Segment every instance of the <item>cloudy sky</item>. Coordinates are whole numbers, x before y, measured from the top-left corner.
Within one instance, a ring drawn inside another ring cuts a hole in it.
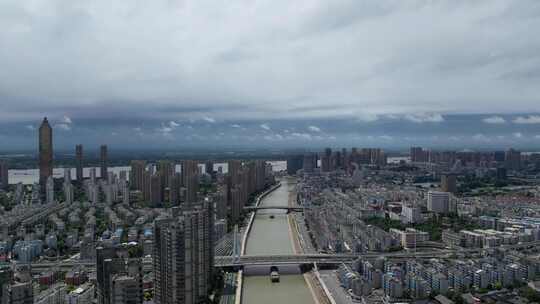
[[[91,145],[106,143],[120,147],[167,147],[208,146],[315,147],[328,145],[402,147],[414,144],[448,147],[519,146],[540,148],[540,31],[540,2],[536,0],[462,0],[285,1],[277,0],[233,0],[219,2],[206,0],[94,1],[22,1],[0,0],[0,149],[36,148],[36,129],[42,116],[48,116],[55,127],[55,143],[60,147],[70,147],[79,142]]]

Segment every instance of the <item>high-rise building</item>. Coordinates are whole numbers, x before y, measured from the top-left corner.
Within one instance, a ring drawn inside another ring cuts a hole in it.
[[[421,147],[411,147],[410,150],[410,154],[411,162],[427,162],[428,160],[428,153]]]
[[[108,172],[107,174],[108,168],[108,154],[107,145],[101,145],[100,150],[100,175],[102,179],[107,180],[108,180]]]
[[[205,166],[205,173],[211,175],[213,174],[214,170],[214,164],[211,160],[207,160],[209,161],[206,161]]]
[[[199,186],[198,163],[192,160],[186,160],[182,162],[182,176],[183,184],[186,189],[186,193],[185,200],[188,203],[195,203],[197,200],[197,194]]]
[[[146,167],[146,162],[143,160],[133,160],[131,161],[130,184],[132,189],[142,191],[143,189],[143,184],[144,174]]]
[[[46,183],[46,200],[47,204],[51,204],[54,203],[54,181],[52,176],[49,176]]]
[[[178,205],[180,202],[180,192],[182,185],[182,175],[179,173],[174,173],[169,179],[169,186],[168,184],[169,191],[169,195],[168,199],[169,203],[173,206]]]
[[[39,129],[39,163],[40,177],[39,181],[41,188],[41,192],[45,194],[47,181],[49,177],[52,177],[53,173],[53,134],[52,129],[46,117],[45,117]]]
[[[159,172],[150,177],[150,202],[151,206],[156,207],[158,207],[162,205],[163,201],[163,194],[162,179]]]
[[[160,160],[158,163],[158,170],[161,177],[161,184],[163,188],[169,187],[169,180],[171,176],[175,173],[175,168],[171,161],[165,160]],[[163,193],[165,189],[162,189]]]
[[[314,170],[317,166],[317,161],[316,154],[312,153],[306,153],[305,155],[304,153],[303,166],[303,171],[307,173],[310,173],[314,171]]]
[[[96,250],[96,291],[99,304],[133,303],[135,304],[142,303],[143,296],[142,277],[142,261],[138,258],[128,258],[128,254],[127,249],[110,247],[98,247]]]
[[[170,218],[156,220],[154,224],[154,252],[153,256],[154,280],[154,301],[158,304],[166,304],[179,303],[192,304],[206,302],[211,286],[213,274],[213,215],[212,204],[205,202],[200,204],[192,205],[192,209],[183,211],[178,215],[174,215]]]
[[[331,160],[332,152],[331,148],[325,148],[325,149],[322,155],[321,156],[321,171],[323,172],[327,172],[331,171]]]
[[[513,149],[510,149],[506,151],[505,156],[505,164],[507,169],[514,170],[519,170],[521,167],[521,152]]]
[[[440,214],[445,214],[449,212],[450,204],[450,193],[446,192],[429,191],[428,194],[427,203],[427,207],[428,211],[429,211]]]
[[[451,173],[446,173],[441,175],[441,190],[444,192],[456,193],[457,191],[457,182],[456,175]]]
[[[69,168],[65,168],[64,171],[64,184],[63,182],[64,197],[66,204],[70,204],[73,203],[74,199],[74,190],[73,186],[71,182],[71,169]]]
[[[7,190],[9,183],[8,166],[7,161],[0,160],[0,189],[2,189]]]
[[[79,145],[76,145],[76,179],[79,184],[82,184],[83,180],[83,147],[81,144],[77,144]]]
[[[304,156],[302,155],[296,155],[288,157],[287,162],[287,173],[290,175],[295,175],[298,170],[302,169],[303,165]]]
[[[262,191],[264,188],[266,184],[266,162],[263,160],[257,160],[255,163],[255,173],[256,191]]]

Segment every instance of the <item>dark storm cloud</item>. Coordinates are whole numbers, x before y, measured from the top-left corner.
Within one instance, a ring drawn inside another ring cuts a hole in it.
[[[540,55],[540,2],[533,0],[430,1],[426,0],[328,1],[227,1],[218,5],[210,0],[156,1],[54,1],[0,1],[0,121],[21,127],[21,134],[28,134],[42,116],[50,116],[67,136],[85,129],[88,139],[92,131],[117,135],[139,128],[154,140],[181,140],[188,142],[203,138],[218,143],[238,140],[279,142],[351,140],[360,134],[349,130],[369,130],[376,135],[367,141],[386,143],[405,139],[404,129],[411,134],[424,133],[424,124],[431,124],[429,132],[484,140],[492,135],[513,139],[536,138],[533,130],[512,130],[523,136],[494,135],[492,130],[516,125],[512,120],[538,113]],[[471,113],[481,114],[471,129],[461,130],[452,119]],[[297,123],[273,134],[279,120]],[[493,116],[504,117],[506,124],[480,121]],[[62,126],[64,115],[74,120],[70,126]],[[271,130],[260,129],[261,124],[268,124]],[[535,124],[519,124],[533,129]]]

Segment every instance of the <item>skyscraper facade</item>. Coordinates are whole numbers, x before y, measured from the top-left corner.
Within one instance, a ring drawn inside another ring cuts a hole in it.
[[[185,201],[188,203],[195,203],[197,200],[197,194],[199,186],[198,165],[197,161],[189,160],[185,160],[182,164],[182,176],[183,184],[186,189]]]
[[[192,206],[188,210],[184,210],[178,215],[173,214],[173,218],[159,219],[154,222],[154,244],[153,265],[155,278],[154,283],[154,301],[158,304],[166,304],[179,303],[192,304],[205,302],[212,285],[213,269],[213,215],[212,204],[206,202]]]
[[[83,180],[83,147],[81,144],[77,144],[79,145],[76,145],[76,179],[79,184],[82,184]]]
[[[146,162],[143,160],[132,160],[131,162],[130,181],[130,185],[133,190],[137,190],[141,191],[143,190],[144,178],[144,174],[146,166]]]
[[[102,145],[100,148],[100,175],[102,179],[107,180],[108,180],[108,172],[107,174],[108,166],[108,152],[107,145]]]
[[[39,163],[40,177],[39,181],[41,188],[41,192],[45,193],[47,181],[49,177],[52,177],[53,173],[53,136],[52,129],[46,117],[45,117],[39,129]]]
[[[8,190],[7,189],[9,184],[8,165],[6,161],[4,161],[0,160],[0,189]]]

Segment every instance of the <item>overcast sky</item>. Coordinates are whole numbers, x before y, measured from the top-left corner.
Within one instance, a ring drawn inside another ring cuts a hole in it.
[[[43,116],[48,116],[57,130],[55,138],[61,145],[70,146],[78,142],[93,144],[104,142],[128,146],[138,144],[174,146],[191,145],[300,145],[355,144],[355,138],[365,142],[371,136],[371,145],[406,145],[416,142],[434,144],[457,145],[473,143],[514,144],[509,138],[540,147],[540,1],[534,0],[363,1],[276,0],[214,1],[199,0],[151,1],[31,1],[0,1],[0,148],[35,147],[35,129]],[[453,127],[452,121],[461,121],[459,126]],[[451,142],[450,136],[462,139]]]

